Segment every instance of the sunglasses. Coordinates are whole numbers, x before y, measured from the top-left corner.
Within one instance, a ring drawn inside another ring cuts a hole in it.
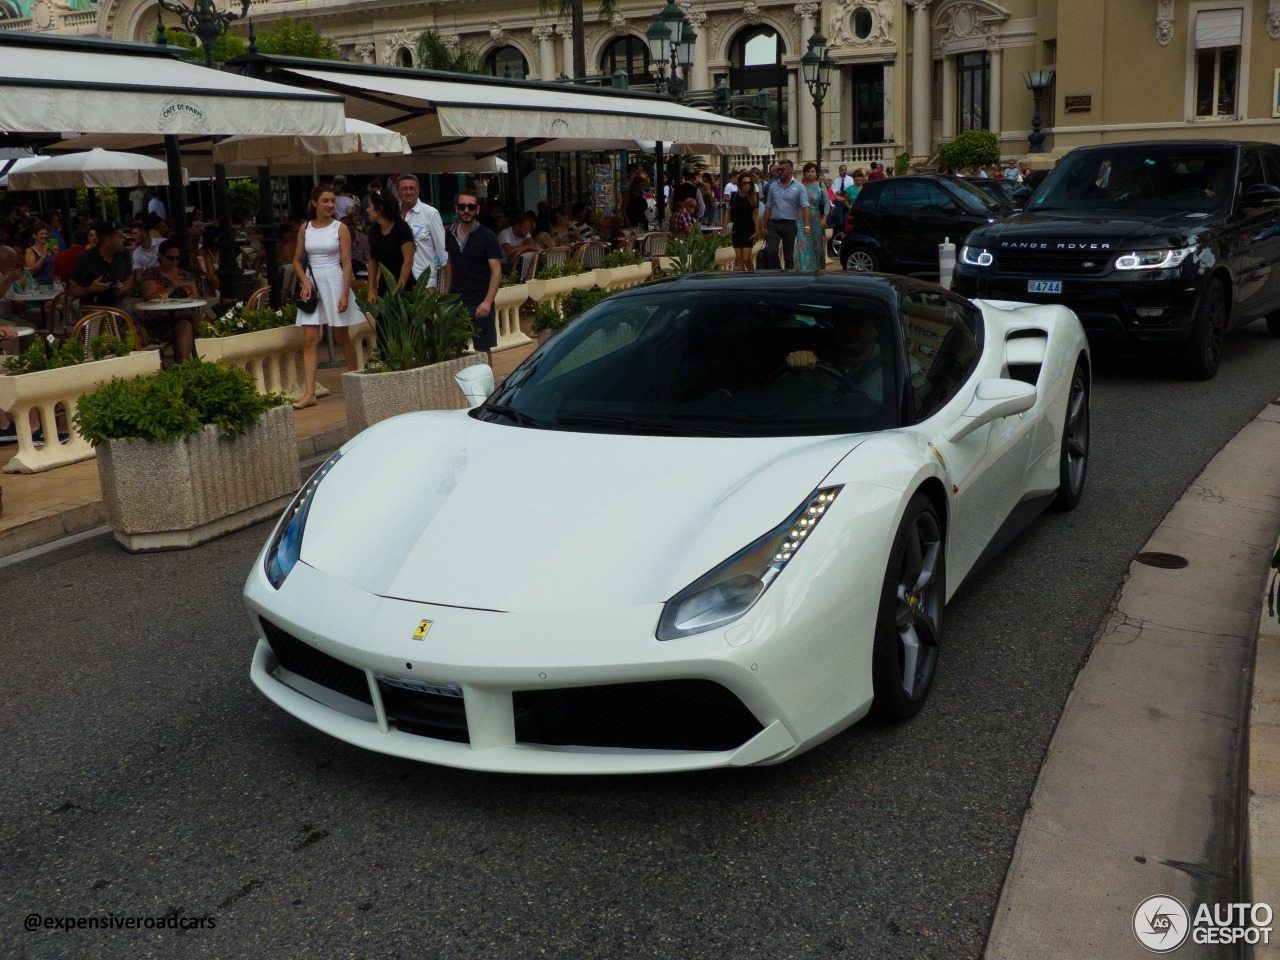
[[[176,261],[180,259],[180,255],[174,254],[172,255],[165,255],[162,259],[169,261]]]
[[[479,205],[475,203],[456,203],[456,209],[460,211],[478,211]]]

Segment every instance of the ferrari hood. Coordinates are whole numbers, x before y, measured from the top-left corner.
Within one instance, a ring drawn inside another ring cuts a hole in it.
[[[783,521],[864,436],[744,439],[664,437],[552,431],[481,422],[461,412],[411,414],[376,426],[353,443],[316,492],[301,548],[301,561],[375,595],[446,605],[502,611],[551,611],[659,603],[727,557]]]

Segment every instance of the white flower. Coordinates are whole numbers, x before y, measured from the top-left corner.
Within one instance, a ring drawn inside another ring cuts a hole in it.
[[[52,345],[56,342],[56,338],[53,334],[49,334],[46,339],[48,344]]]

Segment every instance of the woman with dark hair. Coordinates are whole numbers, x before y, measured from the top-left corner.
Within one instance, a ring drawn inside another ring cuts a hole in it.
[[[727,233],[732,225],[732,243],[735,253],[735,269],[741,271],[755,271],[755,260],[752,254],[759,231],[758,199],[753,178],[749,172],[743,171],[739,176],[737,189],[729,194],[731,198],[721,234]]]
[[[192,264],[193,270],[203,289],[203,295],[215,300],[220,299],[217,252],[218,248],[218,228],[216,224],[207,224],[199,240],[197,248],[192,253]]]
[[[52,284],[54,279],[53,270],[55,255],[49,247],[49,228],[43,223],[37,221],[32,224],[25,235],[24,250],[24,266],[38,284]]]
[[[799,232],[796,239],[795,251],[797,268],[803,271],[819,271],[825,269],[825,252],[827,219],[830,208],[829,196],[825,187],[818,179],[818,165],[812,161],[804,164],[802,184],[808,197],[808,206],[800,210]]]
[[[649,225],[646,214],[648,206],[648,202],[646,197],[644,180],[638,176],[631,180],[628,189],[628,198],[623,211],[628,227],[637,230],[647,230]]]
[[[342,349],[347,370],[356,370],[357,354],[355,344],[348,336],[348,328],[362,322],[364,318],[351,295],[353,277],[351,261],[351,235],[347,227],[335,218],[335,195],[332,185],[322,184],[314,188],[311,196],[314,218],[306,223],[298,238],[293,261],[294,270],[300,281],[299,302],[308,300],[313,292],[319,295],[319,304],[310,312],[299,309],[296,322],[303,330],[303,359],[305,391],[294,404],[295,410],[315,406],[315,385],[318,346],[322,327],[328,324],[333,330],[335,343]]]
[[[177,298],[197,297],[196,278],[179,266],[179,247],[175,241],[167,240],[159,244],[157,265],[143,271],[140,278],[144,300],[155,301]],[[143,326],[153,338],[172,342],[176,361],[180,362],[194,355],[194,340],[200,313],[199,309],[184,309],[164,312],[139,311]]]
[[[369,206],[369,279],[368,300],[372,303],[388,291],[386,281],[381,268],[386,267],[395,281],[391,292],[413,289],[414,281],[412,272],[414,248],[412,230],[402,218],[398,200],[386,193],[378,193],[371,196]]]

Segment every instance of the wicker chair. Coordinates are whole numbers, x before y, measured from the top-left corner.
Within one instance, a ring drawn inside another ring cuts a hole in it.
[[[79,302],[69,291],[65,291],[54,298],[50,306],[50,320],[51,332],[63,337],[68,336],[70,332],[79,321],[81,314],[79,307]]]
[[[267,308],[270,304],[270,295],[271,291],[269,286],[258,287],[245,301],[245,309],[252,310]]]
[[[129,315],[124,311],[116,308],[103,306],[91,306],[76,324],[69,338],[81,342],[87,350],[92,340],[104,332],[123,339],[127,336],[132,342],[134,351],[140,349],[140,342],[135,325]]]
[[[531,279],[535,276],[538,266],[539,256],[539,252],[526,252],[521,255],[518,264],[519,277],[522,283]]]
[[[641,252],[645,258],[654,261],[666,255],[667,246],[672,234],[665,231],[656,231],[645,235],[642,239]]]
[[[565,265],[569,261],[570,247],[553,247],[545,249],[540,252],[536,269],[540,270],[545,267]]]
[[[582,243],[573,252],[573,262],[580,264],[588,271],[600,267],[603,258],[609,251],[609,243],[593,240]]]

